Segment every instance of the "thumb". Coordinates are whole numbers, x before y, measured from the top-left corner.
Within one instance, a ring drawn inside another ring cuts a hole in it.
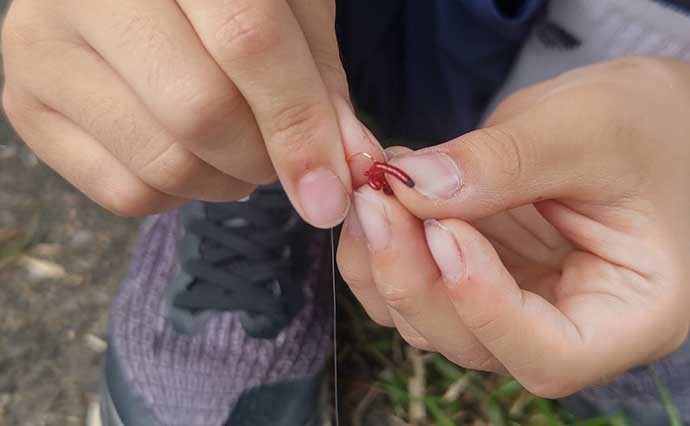
[[[392,163],[406,171],[416,183],[414,190],[390,179],[397,197],[412,212],[419,217],[455,217],[470,221],[491,215],[507,209],[551,198],[565,197],[595,201],[613,197],[616,189],[612,177],[635,176],[630,171],[629,153],[619,152],[625,149],[623,144],[606,143],[613,139],[605,133],[616,127],[607,121],[609,115],[604,111],[590,111],[588,99],[571,99],[572,103],[579,102],[579,106],[565,105],[560,97],[554,97],[532,106],[527,110],[495,125],[477,130],[440,145],[393,158]]]
[[[322,78],[331,97],[338,119],[345,153],[348,158],[362,152],[370,154],[377,161],[383,161],[385,157],[381,145],[373,135],[356,116],[349,98],[349,91],[347,79],[340,57],[340,53],[335,30],[335,19],[336,9],[334,0],[288,0],[290,6],[302,29]],[[372,164],[365,158],[358,158],[350,164],[354,188],[358,187],[367,182],[364,173]]]

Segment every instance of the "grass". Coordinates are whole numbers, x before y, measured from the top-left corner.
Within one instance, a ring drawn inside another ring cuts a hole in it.
[[[624,426],[630,424],[623,415],[596,417],[577,421],[556,401],[539,398],[529,393],[515,380],[497,375],[463,369],[438,354],[421,352],[408,346],[394,330],[383,328],[370,321],[356,301],[343,290],[338,299],[340,323],[348,325],[339,327],[339,358],[343,424],[362,426],[382,423],[367,418],[367,413],[377,411],[386,413],[386,421],[392,426],[448,426],[461,425],[482,426],[486,425],[505,426]],[[666,407],[672,426],[682,426],[680,418],[663,383],[658,379],[660,397]]]

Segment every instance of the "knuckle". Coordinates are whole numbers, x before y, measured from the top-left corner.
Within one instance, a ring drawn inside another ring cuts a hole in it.
[[[97,99],[89,97],[82,98],[76,113],[77,117],[76,122],[81,123],[83,128],[100,140],[110,140],[109,146],[115,156],[127,162],[137,157],[138,153],[133,149],[135,141],[145,144],[148,140],[139,117],[129,110],[117,100],[110,98]]]
[[[367,266],[361,266],[350,261],[341,255],[339,250],[337,257],[338,268],[343,279],[353,291],[357,291],[370,288],[373,284],[364,269]]]
[[[333,42],[332,46],[312,47],[312,55],[318,65],[321,75],[329,88],[347,99],[349,95],[347,76],[341,62],[337,42]]]
[[[418,308],[413,294],[408,290],[397,286],[379,283],[378,288],[383,299],[388,306],[403,316],[414,316],[418,313]]]
[[[314,140],[315,132],[325,115],[319,103],[314,100],[305,100],[280,109],[276,112],[272,121],[272,132],[274,142],[282,146],[286,153],[292,152],[295,155],[299,155],[309,148],[304,146]]]
[[[498,362],[493,355],[489,353],[486,353],[482,356],[478,357],[471,360],[467,368],[483,371],[497,371],[498,366],[499,366]]]
[[[161,76],[165,75],[171,70],[165,64],[176,59],[175,53],[178,49],[177,35],[172,31],[165,18],[159,14],[141,8],[125,10],[113,17],[108,29],[113,35],[119,48],[127,51],[134,57],[147,59],[146,73],[142,75],[150,86],[157,88],[162,81]]]
[[[192,183],[199,175],[200,170],[203,166],[203,163],[179,145],[173,144],[154,156],[139,168],[139,175],[145,182],[160,191],[169,194],[176,194],[185,193]]]
[[[176,108],[171,118],[170,129],[174,136],[178,137],[190,144],[202,143],[207,139],[217,136],[226,125],[227,121],[243,102],[236,90],[226,84],[202,80],[182,83],[168,92],[177,94],[179,102],[174,102],[173,105],[182,105],[181,109]]]
[[[500,338],[500,335],[503,334],[503,325],[500,320],[500,316],[490,313],[484,313],[471,316],[466,316],[463,321],[468,330],[475,335],[485,336],[488,338]]]
[[[466,348],[460,349],[453,353],[446,354],[447,358],[454,363],[464,368],[485,371],[493,371],[496,363],[494,357],[488,352],[475,347],[476,348]]]
[[[319,65],[320,71],[330,90],[340,95],[346,99],[349,97],[349,88],[347,78],[345,71],[339,62],[335,63],[330,61],[322,61]]]
[[[231,62],[247,58],[273,50],[281,41],[280,31],[281,27],[274,17],[264,8],[257,6],[255,2],[247,0],[231,2],[232,7],[225,11],[223,20],[219,24],[215,37],[215,41],[229,56],[223,59]]]
[[[476,150],[485,161],[493,165],[495,170],[502,174],[505,181],[511,184],[518,181],[523,177],[524,171],[527,167],[528,155],[525,148],[528,144],[524,138],[521,138],[512,131],[500,126],[494,126],[481,129],[477,131],[479,136],[477,140],[480,146],[475,146]]]

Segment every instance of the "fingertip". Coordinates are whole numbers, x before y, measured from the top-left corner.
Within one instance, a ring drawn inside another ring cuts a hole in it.
[[[341,223],[347,215],[351,205],[347,187],[335,173],[329,169],[323,167],[308,172],[298,181],[296,189],[297,197],[303,218],[309,223],[316,227],[325,229],[333,227]]]
[[[434,260],[440,271],[444,281],[449,286],[456,286],[462,281],[466,273],[466,268],[464,259],[459,245],[450,229],[440,222],[434,219],[428,219],[424,221],[425,235],[429,249]]]
[[[456,296],[461,296],[454,301],[467,307],[466,301],[471,299],[470,308],[477,306],[498,305],[503,300],[507,302],[506,297],[520,297],[520,291],[492,245],[484,236],[469,223],[455,219],[447,219],[441,220],[427,219],[425,223],[425,230],[430,251],[441,272],[448,290]]]

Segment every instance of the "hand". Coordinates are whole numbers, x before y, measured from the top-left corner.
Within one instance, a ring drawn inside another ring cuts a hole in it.
[[[399,151],[391,162],[407,171],[418,183],[413,190],[390,178],[396,197],[387,197],[366,187],[355,192],[355,214],[348,217],[340,241],[338,263],[345,280],[373,318],[383,324],[396,326],[411,345],[440,352],[463,367],[510,373],[535,395],[558,398],[595,383],[602,383],[635,366],[651,362],[674,351],[686,339],[690,317],[690,219],[690,64],[651,58],[627,58],[574,71],[519,92],[499,106],[484,128],[438,146],[412,153]]]
[[[212,0],[201,2],[190,0],[108,0],[44,2],[33,0],[14,0],[2,31],[6,78],[3,102],[11,122],[37,155],[94,200],[118,214],[141,215],[173,208],[193,199],[220,201],[239,199],[254,190],[255,185],[274,181],[277,173],[298,211],[311,223],[324,228],[338,223],[347,212],[352,185],[343,147],[354,152],[376,150],[350,108],[346,78],[342,70],[334,30],[335,8],[333,0]]]

